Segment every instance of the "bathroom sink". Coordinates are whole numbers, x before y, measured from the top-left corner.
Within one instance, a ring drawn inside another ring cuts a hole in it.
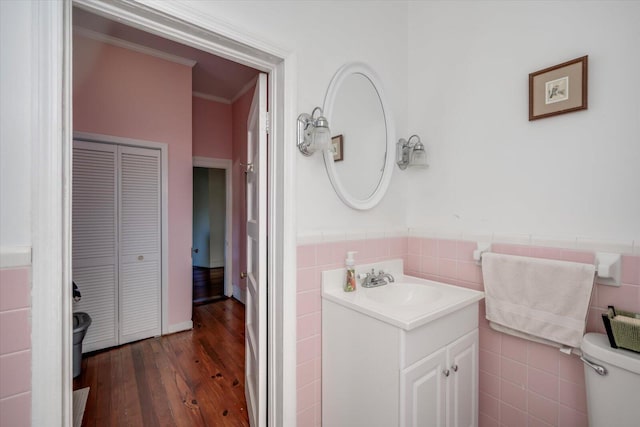
[[[412,308],[417,306],[421,306],[432,303],[443,296],[442,291],[425,284],[409,283],[404,282],[402,283],[394,283],[374,288],[367,289],[364,294],[366,298],[376,303],[400,307]]]
[[[338,304],[379,320],[406,330],[411,330],[445,316],[482,299],[484,294],[478,291],[403,274],[403,260],[390,260],[376,263],[356,266],[356,273],[363,273],[370,272],[372,268],[378,271],[382,270],[395,278],[395,282],[372,288],[364,288],[359,280],[356,291],[352,292],[344,292],[343,288],[346,270],[342,269],[323,271],[322,276],[322,300]]]

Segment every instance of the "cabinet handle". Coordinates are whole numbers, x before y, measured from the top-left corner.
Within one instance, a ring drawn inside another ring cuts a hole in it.
[[[136,258],[140,261],[144,260],[144,256],[142,255],[140,255]]]
[[[459,371],[458,370],[458,365],[454,364],[455,365],[452,365],[451,369],[455,372]]]
[[[448,377],[450,375],[450,371],[447,369],[446,368],[443,372],[443,374],[446,376],[444,377]]]

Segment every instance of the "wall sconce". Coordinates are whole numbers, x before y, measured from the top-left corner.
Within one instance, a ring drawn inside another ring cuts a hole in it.
[[[315,107],[311,115],[303,113],[298,116],[297,125],[297,146],[302,154],[306,156],[311,156],[314,152],[328,150],[331,145],[331,136],[328,121],[324,116],[323,110],[319,107]],[[314,118],[316,111],[320,111],[318,117]]]
[[[396,147],[396,162],[401,170],[405,170],[408,166],[423,167],[427,167],[426,156],[424,145],[422,144],[418,135],[412,135],[408,140],[402,139],[399,140]]]

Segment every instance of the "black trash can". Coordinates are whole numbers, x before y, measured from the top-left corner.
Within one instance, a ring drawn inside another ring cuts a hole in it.
[[[81,374],[82,348],[82,342],[92,321],[90,316],[86,313],[82,312],[73,313],[73,377],[75,378]]]

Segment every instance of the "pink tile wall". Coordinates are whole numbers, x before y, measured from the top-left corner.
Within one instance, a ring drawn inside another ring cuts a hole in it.
[[[0,269],[0,427],[8,427],[31,426],[31,356],[30,291],[30,268],[12,268],[10,269]]]
[[[347,249],[358,251],[356,257],[357,263],[370,263],[389,259],[404,258],[407,253],[407,238],[386,238],[305,245],[298,246],[297,251],[297,392],[297,425],[301,427],[321,427],[321,271],[343,267]]]
[[[482,271],[471,258],[476,242],[423,238],[394,238],[386,239],[328,243],[298,246],[297,311],[298,320],[297,353],[298,426],[308,427],[321,425],[321,271],[342,267],[347,250],[358,250],[357,263],[366,263],[395,258],[404,258],[406,274],[479,290],[483,290]],[[567,356],[553,348],[506,335],[493,331],[484,317],[484,304],[480,303],[479,410],[479,425],[509,427],[535,426],[584,427],[588,425],[586,410],[586,394],[582,364],[576,356]],[[604,332],[600,315],[609,304],[630,311],[640,311],[640,257],[625,255],[623,259],[622,286],[618,288],[596,285],[592,298],[586,331]],[[593,252],[518,245],[494,244],[492,248],[494,252],[588,263],[594,263]]]
[[[588,425],[586,410],[586,394],[582,362],[575,356],[568,356],[551,347],[531,342],[493,331],[484,317],[484,304],[480,304],[480,322],[479,426],[540,426],[583,427]],[[421,238],[408,238],[406,274],[427,278],[483,291],[482,271],[471,258],[476,242]],[[609,304],[630,311],[640,311],[640,256],[623,256],[623,285],[619,288],[595,285],[588,316],[587,331],[604,332],[600,315]],[[494,244],[491,251],[500,253],[589,263],[593,263],[595,256],[592,252],[520,245]]]

